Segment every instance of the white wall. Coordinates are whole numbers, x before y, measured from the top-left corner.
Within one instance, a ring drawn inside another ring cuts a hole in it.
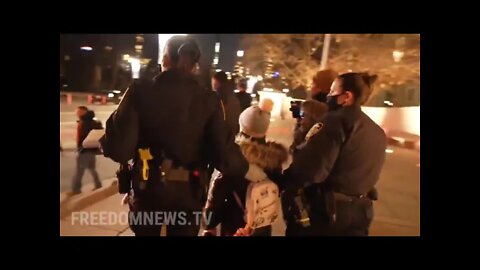
[[[366,114],[379,125],[388,131],[400,131],[409,133],[415,135],[420,136],[420,106],[414,106],[412,107],[386,108],[380,107],[362,107],[362,111]]]
[[[420,136],[420,106],[415,106],[411,107],[401,107],[397,108],[377,107],[362,107],[362,111],[380,126],[386,130],[386,132],[395,131],[405,132],[414,135]],[[271,98],[274,102],[274,109],[272,112],[272,117],[277,118],[282,116],[286,118],[292,118],[290,110],[289,112],[290,105],[291,97],[287,97],[284,93],[272,92],[267,92],[259,91],[260,99],[267,97]]]

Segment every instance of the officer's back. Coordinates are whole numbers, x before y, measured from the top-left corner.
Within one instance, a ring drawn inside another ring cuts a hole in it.
[[[165,71],[156,77],[151,88],[147,88],[139,94],[139,98],[137,99],[140,122],[140,128],[142,131],[143,139],[150,147],[152,152],[159,153],[162,151],[173,159],[177,160],[181,163],[188,164],[199,160],[201,151],[202,143],[206,135],[204,131],[208,121],[213,115],[217,100],[214,94],[202,88],[193,77],[193,76],[174,69]]]

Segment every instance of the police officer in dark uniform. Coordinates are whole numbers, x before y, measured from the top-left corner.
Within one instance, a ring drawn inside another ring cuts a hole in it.
[[[385,159],[386,141],[386,136],[383,130],[362,111],[360,105],[367,99],[376,76],[370,76],[365,73],[346,73],[338,77],[333,83],[327,100],[330,110],[322,121],[313,126],[305,137],[306,143],[303,148],[294,155],[292,165],[284,172],[285,190],[282,201],[287,224],[286,235],[315,235],[337,236],[368,235],[368,230],[373,217],[372,199],[376,199],[375,185],[378,180]]]
[[[162,73],[155,77],[150,84],[134,84],[126,93],[118,108],[107,121],[105,136],[101,140],[104,155],[120,163],[124,163],[133,158],[134,163],[131,171],[130,216],[129,220],[132,231],[138,236],[159,236],[162,225],[143,217],[138,218],[139,214],[148,215],[153,212],[160,213],[156,219],[167,223],[165,212],[174,217],[167,226],[167,236],[198,236],[202,207],[205,201],[207,185],[205,174],[206,164],[213,164],[219,171],[236,179],[244,176],[248,169],[248,165],[235,143],[227,141],[227,129],[218,97],[212,92],[200,86],[193,76],[194,67],[199,62],[200,52],[198,46],[191,38],[184,36],[174,36],[168,41],[164,51],[162,66]]]

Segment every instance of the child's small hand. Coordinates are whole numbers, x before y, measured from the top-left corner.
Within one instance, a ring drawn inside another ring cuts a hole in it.
[[[233,235],[236,236],[250,236],[251,232],[251,229],[249,228],[239,228],[238,230],[237,228],[237,232]]]

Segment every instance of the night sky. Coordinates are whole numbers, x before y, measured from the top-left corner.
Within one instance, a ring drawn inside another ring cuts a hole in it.
[[[111,46],[116,53],[125,54],[134,52],[135,34],[62,34],[60,37],[60,54],[70,54],[75,51],[79,50],[81,46],[91,46],[94,50],[97,48],[102,48],[106,46]],[[202,56],[200,62],[202,68],[209,68],[213,60],[215,43],[218,38],[221,44],[219,63],[219,68],[228,71],[233,71],[233,67],[235,63],[236,56],[241,36],[240,34],[190,34],[198,43],[202,52]],[[158,41],[157,34],[144,34],[144,57],[154,59],[158,59]]]

